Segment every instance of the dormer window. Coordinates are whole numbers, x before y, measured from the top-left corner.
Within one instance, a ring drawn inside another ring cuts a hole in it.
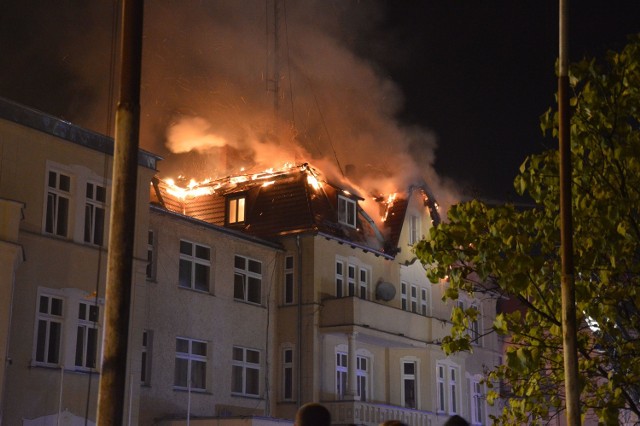
[[[228,204],[228,215],[227,220],[228,224],[232,224],[241,223],[245,221],[245,212],[246,200],[245,196],[235,196],[233,197],[229,197],[227,202]]]
[[[338,196],[338,221],[341,223],[355,228],[356,224],[356,204],[354,200],[342,196]]]

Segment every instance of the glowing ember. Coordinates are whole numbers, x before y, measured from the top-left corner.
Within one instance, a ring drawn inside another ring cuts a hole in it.
[[[397,196],[397,193],[393,193],[388,196],[386,203],[385,201],[386,207],[385,212],[383,216],[382,217],[382,221],[384,222],[388,219],[389,212],[394,203]]]
[[[269,181],[267,181],[262,184],[262,187],[266,187],[274,184],[276,182],[273,180]]]

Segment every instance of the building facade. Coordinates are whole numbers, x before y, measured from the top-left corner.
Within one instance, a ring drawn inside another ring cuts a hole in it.
[[[483,369],[500,362],[499,344],[494,334],[485,334],[495,318],[495,305],[470,295],[459,303],[479,310],[478,321],[469,325],[475,351],[447,357],[438,344],[448,334],[453,304],[441,302],[446,283],[431,283],[410,248],[428,235],[433,222],[439,220],[435,203],[423,184],[387,200],[365,200],[305,164],[277,172],[225,178],[200,186],[197,192],[177,188],[157,178],[157,156],[140,151],[134,269],[125,421],[133,425],[290,424],[299,405],[315,400],[328,406],[335,424],[374,425],[393,418],[411,425],[441,425],[451,414],[460,414],[476,425],[487,424],[492,409],[484,401]],[[95,420],[102,336],[112,140],[1,99],[0,114],[0,348],[6,356],[0,375],[2,425],[94,424]]]

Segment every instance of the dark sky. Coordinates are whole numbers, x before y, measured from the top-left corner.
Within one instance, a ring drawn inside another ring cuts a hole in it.
[[[503,199],[513,197],[512,181],[526,155],[555,145],[553,140],[542,138],[537,119],[553,102],[557,84],[553,66],[558,52],[558,0],[302,0],[286,2],[290,62],[282,74],[292,73],[281,90],[289,97],[297,128],[294,136],[308,156],[338,159],[342,167],[358,156],[361,178],[380,191],[380,177],[388,177],[400,170],[415,175],[418,168],[437,193],[462,191],[468,195]],[[272,115],[272,101],[266,101],[264,76],[268,74],[265,33],[266,2],[262,0],[208,1],[146,0],[141,146],[167,158],[160,166],[171,172],[191,171],[216,157],[221,139],[236,152],[250,151],[253,163],[275,152],[263,125]],[[111,132],[108,96],[112,25],[112,3],[65,0],[3,0],[0,15],[0,95],[103,133]],[[640,32],[640,0],[583,0],[570,3],[570,51],[572,60],[602,54],[607,48],[622,48],[628,34]],[[197,132],[210,145],[188,154],[178,152],[171,138]],[[407,156],[415,157],[415,165],[406,167]]]

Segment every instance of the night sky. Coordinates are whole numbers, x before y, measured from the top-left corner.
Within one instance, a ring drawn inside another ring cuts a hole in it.
[[[294,94],[297,136],[307,153],[320,157],[318,144],[334,144],[324,150],[348,164],[347,155],[361,154],[363,179],[377,180],[372,170],[385,177],[404,167],[405,154],[416,156],[416,165],[441,193],[454,187],[458,194],[504,200],[513,199],[512,181],[526,155],[556,145],[554,140],[542,138],[538,118],[553,103],[557,82],[553,69],[558,50],[558,8],[556,0],[378,0],[303,0],[287,2],[287,30],[290,43],[292,85],[282,87]],[[272,102],[264,100],[264,37],[265,2],[260,0],[202,1],[148,0],[145,15],[145,64],[143,68],[143,148],[164,155],[166,169],[173,164],[194,165],[198,160],[170,150],[171,124],[200,123],[209,141],[225,137],[236,150],[256,147],[255,138]],[[0,95],[102,133],[111,133],[108,96],[112,19],[111,2],[43,1],[4,0],[0,16]],[[627,35],[640,32],[640,0],[584,0],[570,2],[570,56],[573,61],[623,47]],[[239,119],[230,115],[231,110],[240,112],[256,125],[238,124]],[[212,158],[214,151],[198,151],[195,157]],[[349,117],[350,126],[344,125],[338,117]],[[316,109],[322,109],[322,125],[318,121]]]

